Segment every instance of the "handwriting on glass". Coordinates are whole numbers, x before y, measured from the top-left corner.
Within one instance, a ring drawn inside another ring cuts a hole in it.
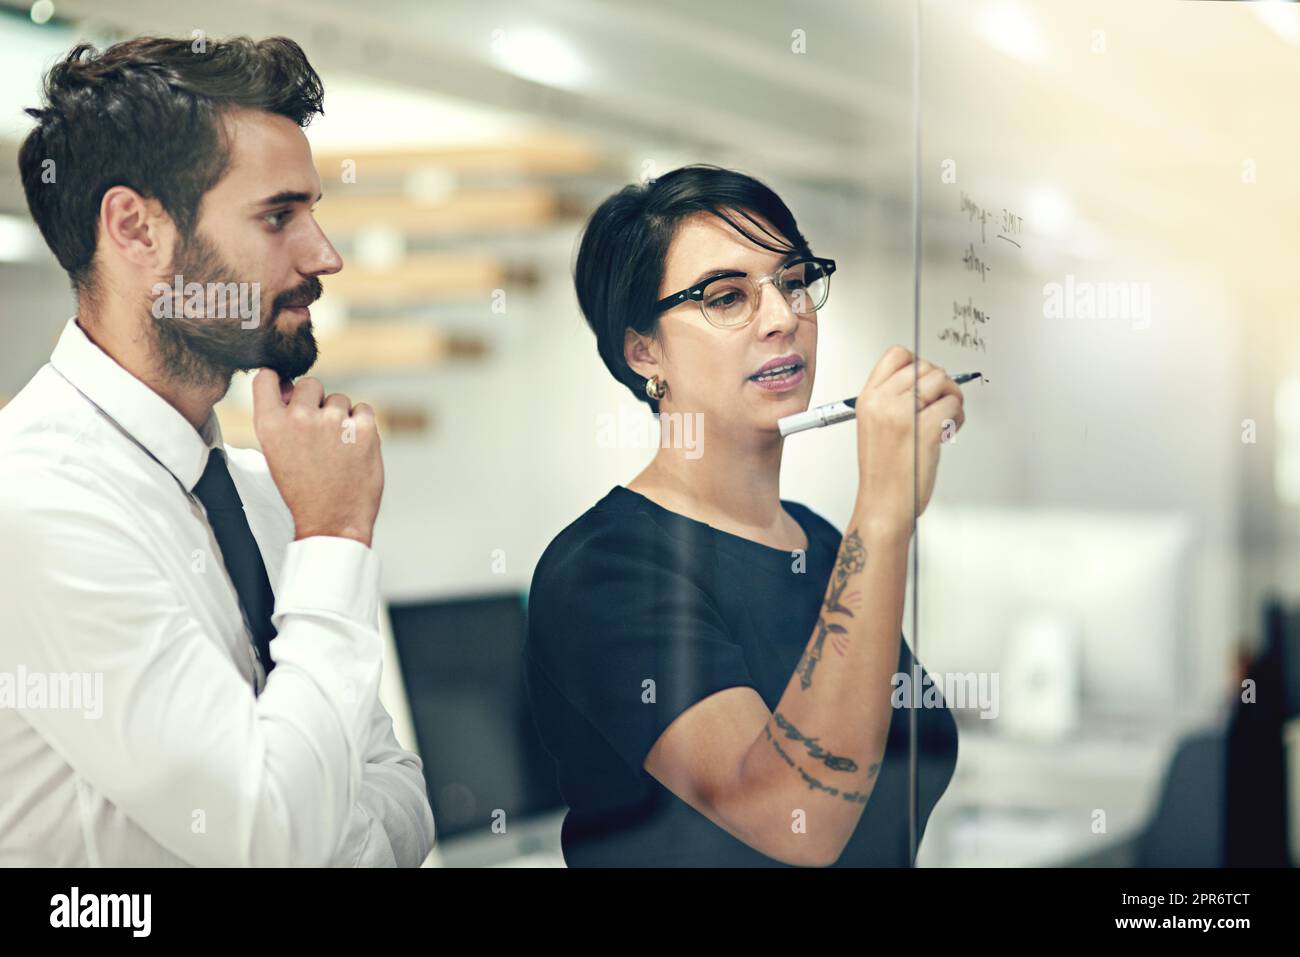
[[[963,190],[960,195],[960,210],[969,223],[979,223],[979,245],[971,241],[964,246],[961,259],[965,271],[978,277],[981,287],[985,284],[994,268],[990,261],[990,251],[986,247],[991,227],[994,239],[1002,240],[1017,248],[1021,248],[1020,237],[1024,227],[1024,218],[1009,208],[993,209],[983,206]],[[940,341],[964,348],[988,351],[984,332],[992,315],[977,304],[972,296],[967,296],[965,302],[953,300],[951,313],[938,335]]]

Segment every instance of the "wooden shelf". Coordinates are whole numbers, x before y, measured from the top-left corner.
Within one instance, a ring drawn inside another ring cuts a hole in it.
[[[343,328],[319,337],[319,355],[311,374],[335,374],[417,369],[434,365],[451,358],[476,358],[486,354],[486,345],[481,339],[451,335],[442,330],[414,321],[390,320],[354,322]]]
[[[329,294],[347,303],[385,304],[425,300],[488,298],[494,290],[505,287],[511,273],[497,257],[472,253],[442,252],[417,252],[407,254],[391,266],[382,268],[367,267],[351,261],[346,262],[342,271],[323,280]]]
[[[358,178],[375,177],[399,177],[424,169],[433,168],[459,174],[495,174],[571,175],[592,172],[600,166],[601,157],[593,146],[583,141],[560,135],[535,135],[507,144],[416,150],[355,151],[317,154],[315,163],[327,182],[336,182],[345,162],[351,162]]]
[[[427,201],[399,193],[348,192],[347,187],[334,187],[316,209],[316,218],[325,232],[332,237],[346,236],[369,228],[392,229],[409,236],[453,236],[535,231],[557,221],[562,207],[554,191],[542,186],[522,185],[501,188],[457,190],[444,199]]]

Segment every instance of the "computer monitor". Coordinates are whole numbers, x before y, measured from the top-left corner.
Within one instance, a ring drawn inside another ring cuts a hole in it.
[[[1011,638],[1026,623],[1045,621],[1080,635],[1080,683],[1085,710],[1168,714],[1186,690],[1186,646],[1191,626],[1189,576],[1191,529],[1186,516],[1072,508],[933,507],[926,512],[919,529],[919,635],[907,635],[925,668],[938,671],[1003,673],[1008,669]]]
[[[440,844],[456,838],[490,834],[510,834],[531,820],[564,809],[552,758],[543,746],[535,728],[524,681],[523,654],[527,620],[523,595],[514,593],[392,604],[388,611]]]

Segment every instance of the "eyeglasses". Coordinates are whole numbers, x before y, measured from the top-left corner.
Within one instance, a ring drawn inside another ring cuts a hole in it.
[[[706,321],[719,328],[733,328],[747,324],[753,316],[761,297],[761,283],[770,282],[779,291],[797,316],[811,315],[824,305],[829,295],[829,278],[836,268],[835,260],[816,257],[801,257],[783,266],[770,275],[750,278],[745,272],[728,272],[707,278],[700,283],[660,300],[657,304],[657,312],[662,312],[689,300],[698,301]]]

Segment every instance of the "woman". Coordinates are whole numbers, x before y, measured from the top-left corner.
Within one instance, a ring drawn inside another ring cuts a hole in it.
[[[802,505],[779,498],[780,418],[808,408],[815,373],[818,309],[825,301],[834,262],[815,257],[781,198],[749,176],[715,167],[691,166],[616,193],[599,207],[584,232],[575,269],[578,299],[607,368],[667,422],[698,414],[704,441],[680,448],[666,442],[639,476],[610,492],[554,539],[540,560],[531,586],[527,673],[535,718],[570,808],[561,835],[570,866],[909,865],[907,714],[890,704],[896,672],[913,677],[913,660],[900,632],[914,504],[918,515],[931,497],[944,422],[963,423],[962,393],[943,370],[895,346],[877,362],[857,399],[858,493],[846,535]],[[941,701],[918,709],[919,829],[950,780],[956,757],[956,722]],[[914,489],[914,452],[921,473]]]

